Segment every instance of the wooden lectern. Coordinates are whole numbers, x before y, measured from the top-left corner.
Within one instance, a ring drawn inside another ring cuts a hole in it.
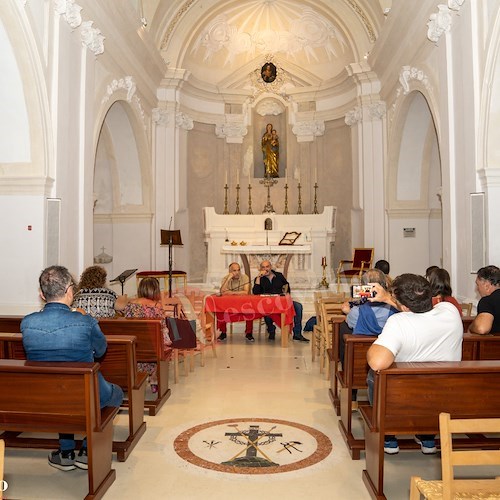
[[[169,276],[169,298],[173,297],[172,296],[172,250],[173,246],[183,246],[180,230],[165,230],[161,229],[161,245],[163,246],[168,245],[169,255],[169,266],[168,270]]]

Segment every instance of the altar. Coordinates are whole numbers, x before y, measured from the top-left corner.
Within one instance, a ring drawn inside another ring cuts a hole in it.
[[[328,281],[332,281],[331,257],[335,240],[336,207],[326,206],[321,214],[285,214],[268,213],[247,215],[241,214],[217,214],[213,207],[204,207],[204,239],[206,247],[207,263],[206,282],[217,287],[231,262],[239,262],[246,274],[253,278],[257,273],[261,260],[270,260],[274,269],[285,274],[292,288],[315,288],[322,279],[322,258],[326,256]],[[286,232],[296,232],[301,234],[292,245],[279,245]]]

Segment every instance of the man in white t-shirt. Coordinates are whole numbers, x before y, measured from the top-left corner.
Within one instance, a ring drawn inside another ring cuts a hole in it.
[[[402,311],[388,318],[382,332],[369,349],[367,359],[371,369],[368,375],[369,400],[372,404],[373,388],[373,371],[385,369],[395,362],[461,361],[462,352],[463,326],[458,309],[448,302],[440,302],[433,309],[432,302],[432,294],[429,282],[423,277],[411,274],[403,274],[395,279],[390,293],[377,284],[373,284],[373,288],[376,293],[376,298],[370,300],[389,303]],[[434,436],[415,436],[424,454],[436,453]],[[399,453],[399,448],[395,436],[385,436],[384,451],[389,454]]]

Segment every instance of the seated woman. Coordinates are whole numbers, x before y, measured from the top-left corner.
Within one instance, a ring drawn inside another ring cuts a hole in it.
[[[427,278],[430,283],[433,299],[433,306],[440,302],[448,302],[454,305],[462,317],[463,313],[461,306],[452,295],[451,281],[449,273],[445,269],[439,268],[435,268],[429,271]]]
[[[107,274],[106,270],[100,266],[92,266],[85,269],[81,275],[72,306],[77,308],[95,318],[111,318],[115,316],[117,311],[121,311],[125,308],[128,299],[126,295],[119,296],[112,290],[105,287]]]
[[[163,345],[166,354],[170,354],[171,350],[170,346],[172,343],[169,336],[165,319],[167,315],[162,306],[161,299],[161,293],[159,283],[156,278],[149,277],[141,280],[138,287],[138,297],[129,301],[124,310],[124,316],[128,318],[162,319]],[[138,370],[144,372],[148,373],[152,393],[158,392],[158,385],[156,371],[157,368],[156,363],[151,362],[147,363],[138,363]]]
[[[352,301],[342,304],[342,312],[347,315],[346,320],[340,324],[339,334],[339,356],[343,365],[344,361],[344,356],[345,346],[343,336],[346,332],[359,335],[379,335],[381,332],[388,318],[399,311],[390,305],[383,302],[360,301],[356,302]],[[379,269],[374,268],[366,271],[361,278],[361,284],[366,285],[373,283],[379,283],[385,291],[389,288],[387,276]],[[357,394],[357,390],[353,390],[352,396],[352,400],[356,402]]]

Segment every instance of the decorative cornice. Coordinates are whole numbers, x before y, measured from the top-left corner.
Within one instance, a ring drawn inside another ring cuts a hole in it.
[[[170,114],[166,109],[162,108],[154,108],[152,111],[152,120],[158,125],[167,126],[170,122]]]
[[[284,112],[285,109],[281,102],[276,99],[265,99],[256,104],[255,111],[261,116],[273,115],[276,116]]]
[[[463,4],[465,0],[448,0],[448,5],[449,9],[457,11],[459,11]]]
[[[361,107],[357,106],[356,107],[346,113],[345,120],[346,125],[351,126],[355,125],[359,122],[362,121],[362,111]]]
[[[390,219],[403,219],[407,218],[424,219],[429,219],[434,211],[436,209],[422,208],[410,208],[395,208],[387,210],[387,214]]]
[[[97,28],[92,27],[94,21],[83,21],[82,24],[81,34],[82,44],[91,50],[96,56],[104,52],[104,41],[105,37],[101,33],[101,31]]]
[[[477,172],[482,185],[484,189],[495,187],[495,188],[500,187],[500,168],[491,167],[487,167],[478,170]]]
[[[55,0],[55,9],[56,13],[60,15],[64,18],[71,28],[75,29],[82,24],[82,18],[80,14],[82,7],[74,3],[74,0]]]
[[[225,123],[220,125],[217,125],[215,130],[217,138],[225,138],[227,143],[242,143],[243,137],[247,135],[248,130],[244,123]]]
[[[18,196],[22,194],[31,195],[36,195],[49,196],[54,184],[54,179],[49,177],[25,176],[27,177],[1,177],[0,188],[0,196]]]
[[[299,121],[294,124],[292,128],[292,132],[297,136],[297,142],[310,142],[314,140],[314,137],[316,137],[324,135],[325,129],[325,125],[324,121],[314,120],[308,121]]]
[[[374,29],[368,17],[361,7],[357,3],[355,0],[347,0],[347,2],[352,8],[360,18],[365,27],[366,31],[367,31],[370,42],[374,43],[376,41],[376,37]]]
[[[438,4],[438,12],[431,14],[427,26],[428,26],[427,37],[430,41],[437,43],[442,35],[446,32],[450,32],[452,21],[452,17],[450,12],[450,8],[444,4]],[[453,2],[454,5],[457,2]]]
[[[194,126],[193,119],[187,115],[181,112],[177,112],[175,118],[175,123],[177,127],[186,130],[192,130]]]
[[[165,49],[171,35],[176,25],[180,19],[196,0],[188,0],[176,13],[174,17],[168,26],[162,41],[161,46],[161,50]]]

